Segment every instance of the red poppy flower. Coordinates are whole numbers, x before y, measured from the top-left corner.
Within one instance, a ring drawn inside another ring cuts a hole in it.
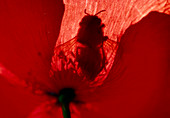
[[[19,19],[15,19],[9,18],[4,12],[4,17],[6,20],[0,19],[5,23],[1,26],[5,26],[1,33],[1,42],[0,50],[1,54],[0,63],[0,72],[2,76],[14,84],[18,84],[30,87],[35,94],[39,94],[47,97],[48,101],[39,106],[29,117],[34,118],[62,117],[61,106],[56,105],[57,100],[56,97],[60,90],[64,88],[74,88],[76,91],[76,99],[70,104],[72,118],[77,117],[88,118],[112,118],[116,117],[121,118],[126,118],[130,117],[135,118],[152,118],[150,117],[159,118],[161,117],[166,118],[170,117],[169,107],[170,109],[169,96],[169,70],[170,51],[169,46],[170,42],[169,38],[170,24],[169,25],[170,16],[162,13],[152,12],[141,20],[141,21],[129,27],[121,38],[119,46],[113,66],[108,75],[101,85],[97,87],[91,86],[88,81],[81,79],[71,70],[63,70],[60,72],[53,71],[51,78],[49,78],[50,62],[52,56],[52,52],[56,37],[55,33],[50,33],[50,31],[55,31],[52,26],[55,21],[51,22],[51,18],[54,14],[50,14],[51,9],[44,9],[48,11],[46,15],[48,14],[50,18],[42,20],[44,18],[49,18],[38,13],[44,13],[43,9],[39,10],[43,5],[48,6],[47,3],[51,6],[49,8],[54,4],[52,3],[42,1],[42,6],[38,7],[39,2],[33,7],[25,6],[22,8],[26,11],[20,11],[21,15],[17,14]],[[36,8],[33,11],[41,10],[37,13],[26,10]],[[4,2],[5,8],[9,8],[14,6],[5,6],[6,5],[10,5]],[[47,24],[41,23],[46,20],[52,24]],[[36,20],[30,19],[36,17],[41,18]],[[29,25],[32,23],[31,27],[24,23],[27,21]],[[31,29],[24,30],[24,26]],[[63,31],[58,39],[60,40],[62,36]],[[25,18],[22,13],[27,13]],[[10,41],[15,41],[11,45]],[[18,23],[13,21],[21,21]],[[16,7],[14,10],[18,11]],[[47,34],[45,33],[47,29]]]

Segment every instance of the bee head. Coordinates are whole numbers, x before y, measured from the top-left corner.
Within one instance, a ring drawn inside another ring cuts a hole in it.
[[[83,27],[84,26],[100,26],[101,24],[101,20],[97,15],[102,12],[106,10],[104,10],[100,11],[94,15],[91,15],[86,12],[86,8],[84,11],[84,13],[87,15],[84,16],[79,24],[79,25]]]

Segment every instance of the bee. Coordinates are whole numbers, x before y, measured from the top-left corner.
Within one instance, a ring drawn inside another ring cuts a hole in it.
[[[116,42],[109,39],[108,36],[104,36],[104,34],[103,30],[105,26],[106,25],[102,23],[101,17],[100,19],[97,15],[106,10],[102,10],[98,12],[94,15],[91,15],[85,11],[87,10],[85,8],[84,13],[86,14],[81,20],[79,24],[80,27],[79,27],[77,35],[72,39],[63,44],[60,45],[56,47],[55,51],[56,57],[56,61],[59,63],[56,65],[60,66],[60,70],[65,69],[71,68],[81,76],[83,76],[92,81],[94,81],[97,76],[100,75],[100,76],[107,72],[107,68],[109,68],[112,62],[114,53],[115,53],[115,49],[117,44]]]

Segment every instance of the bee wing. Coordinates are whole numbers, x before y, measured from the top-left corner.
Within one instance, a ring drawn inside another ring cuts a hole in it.
[[[70,67],[68,66],[72,66],[73,69],[75,65],[74,63],[75,57],[75,52],[77,45],[77,37],[74,37],[74,38],[60,45],[55,48],[54,55],[52,61],[52,66],[53,70],[66,70],[66,69]]]
[[[102,85],[103,82],[106,78],[112,66],[116,52],[118,44],[117,42],[109,39],[108,38],[105,42],[104,41],[102,46],[104,53],[103,51],[106,60],[105,61],[105,66],[104,68],[99,74],[96,78],[94,82],[93,83],[93,84],[99,86],[97,85]],[[96,82],[98,83],[95,83]]]
[[[73,49],[74,48],[77,41],[77,37],[75,37],[70,40],[60,45],[55,48],[56,51],[61,51],[61,50],[65,52]]]
[[[106,69],[109,70],[110,70],[112,63],[113,63],[117,48],[118,44],[117,42],[110,39],[107,39],[103,44],[103,49],[104,49],[107,61],[106,65]]]

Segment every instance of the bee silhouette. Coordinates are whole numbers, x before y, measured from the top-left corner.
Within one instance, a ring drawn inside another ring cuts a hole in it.
[[[106,10],[102,10],[95,14],[96,15],[91,15],[87,13],[85,8],[84,13],[86,14],[82,19],[79,24],[79,29],[77,34],[74,38],[63,44],[58,46],[55,51],[57,55],[56,61],[58,61],[58,65],[59,65],[61,70],[71,68],[80,75],[85,77],[92,81],[102,72],[102,74],[99,75],[103,75],[106,71],[107,73],[107,66],[108,68],[111,64],[111,60],[113,60],[113,53],[115,52],[116,42],[109,39],[108,36],[104,36],[104,34],[103,30],[105,26],[105,24],[103,24],[101,19],[97,16],[98,14],[105,11]]]

